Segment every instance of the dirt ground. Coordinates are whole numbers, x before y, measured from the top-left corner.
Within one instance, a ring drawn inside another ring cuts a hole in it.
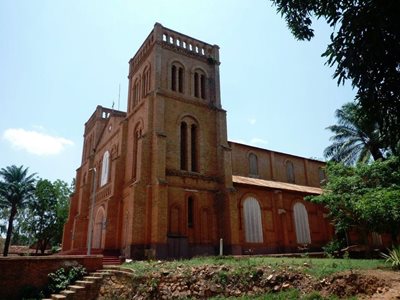
[[[370,295],[366,296],[361,296],[357,298],[362,299],[372,299],[376,300],[381,299],[400,299],[400,272],[389,271],[381,270],[370,270],[364,271],[359,273],[365,274],[368,278],[377,278],[376,282],[383,282],[383,286],[377,287],[376,292]]]
[[[191,298],[196,299],[206,299],[212,297],[237,297],[245,295],[258,295],[273,292],[278,292],[293,288],[299,290],[304,295],[317,290],[322,296],[335,295],[340,298],[345,298],[355,296],[359,299],[400,299],[400,272],[385,270],[350,271],[334,274],[322,279],[316,279],[310,276],[292,269],[280,270],[273,270],[269,268],[258,268],[256,272],[245,274],[232,273],[226,266],[203,266],[191,268],[190,273],[186,270],[164,271],[155,272],[149,276],[143,277],[124,271],[114,271],[104,283],[100,290],[99,299],[183,299]]]

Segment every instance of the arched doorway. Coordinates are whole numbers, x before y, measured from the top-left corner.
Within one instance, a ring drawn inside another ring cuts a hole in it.
[[[94,249],[100,249],[104,248],[104,238],[103,236],[105,232],[105,212],[103,207],[100,207],[97,211],[94,223],[93,230],[93,239],[92,244]]]

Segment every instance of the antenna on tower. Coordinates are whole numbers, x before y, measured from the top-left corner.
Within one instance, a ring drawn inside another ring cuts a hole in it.
[[[118,101],[118,110],[120,110],[120,85],[119,83],[119,88]]]

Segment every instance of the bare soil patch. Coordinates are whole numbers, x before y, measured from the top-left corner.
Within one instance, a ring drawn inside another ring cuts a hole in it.
[[[317,279],[303,272],[299,269],[289,268],[281,270],[276,270],[268,266],[260,267],[252,270],[238,269],[223,265],[215,266],[209,265],[186,268],[178,268],[174,270],[162,270],[143,276],[134,272],[126,272],[116,271],[109,275],[101,288],[99,299],[205,299],[213,297],[233,297],[262,295],[268,293],[276,293],[291,289],[299,289],[301,296],[316,291],[325,297],[335,294],[339,299],[355,296],[360,299],[400,299],[400,273],[386,270],[348,271],[334,274],[322,279]]]

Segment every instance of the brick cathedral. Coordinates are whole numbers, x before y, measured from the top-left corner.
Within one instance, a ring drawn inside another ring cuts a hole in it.
[[[329,241],[333,233],[322,207],[304,200],[304,196],[321,194],[320,182],[324,179],[323,162],[227,141],[226,111],[222,108],[220,96],[219,48],[164,27],[157,22],[152,31],[129,63],[129,84],[127,113],[99,106],[85,124],[82,160],[76,176],[76,190],[71,199],[69,217],[64,229],[63,251],[71,253],[85,251],[90,237],[90,247],[101,252],[113,252],[128,258],[140,259],[149,256],[160,258],[176,258],[218,254],[221,238],[224,254],[256,254],[286,252],[297,252],[299,247],[307,247],[309,251],[319,249]]]

